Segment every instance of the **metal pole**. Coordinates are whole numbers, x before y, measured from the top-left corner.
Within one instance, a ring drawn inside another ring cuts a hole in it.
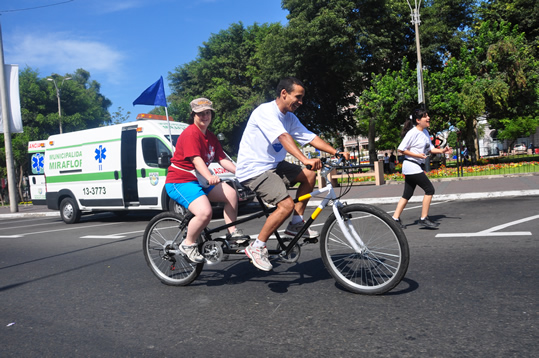
[[[51,78],[47,78],[47,80],[52,81],[55,87],[56,91],[58,104],[59,124],[59,131],[61,135],[63,132],[62,126],[61,109],[61,99],[60,92],[63,85],[66,80],[70,80],[72,78],[70,77],[64,77],[60,86],[58,86],[54,77],[49,77]]]
[[[423,109],[425,109],[425,100],[424,89],[423,74],[420,46],[419,29],[420,19],[419,10],[416,6],[412,13],[412,22],[415,26],[415,33],[417,53],[417,60],[418,82],[418,103],[421,104]]]
[[[17,191],[16,184],[11,139],[10,125],[11,119],[7,91],[7,87],[5,79],[5,70],[3,46],[2,38],[1,25],[0,26],[0,99],[3,123],[5,145],[7,173],[10,207],[11,213],[18,212],[18,205],[16,195]]]
[[[56,88],[57,99],[58,103],[59,124],[59,131],[61,135],[63,132],[62,128],[61,109],[60,91],[56,84],[55,80],[54,83],[54,84]]]

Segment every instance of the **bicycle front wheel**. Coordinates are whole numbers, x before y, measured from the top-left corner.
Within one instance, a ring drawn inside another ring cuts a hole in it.
[[[151,220],[147,226],[143,238],[143,249],[145,260],[152,271],[162,283],[175,286],[184,286],[189,284],[195,280],[203,269],[204,263],[194,263],[189,261],[182,255],[177,253],[177,249],[184,238],[186,229],[180,231],[179,228],[184,216],[169,212],[165,212],[158,215]]]
[[[334,214],[328,218],[322,230],[320,246],[321,254],[324,264],[334,279],[346,289],[352,292],[371,295],[386,293],[395,287],[403,278],[407,270],[409,262],[409,247],[404,232],[389,215],[377,207],[361,204],[354,204],[343,207],[340,211],[347,227],[355,232],[364,243],[365,249],[360,253],[356,252],[345,236]]]

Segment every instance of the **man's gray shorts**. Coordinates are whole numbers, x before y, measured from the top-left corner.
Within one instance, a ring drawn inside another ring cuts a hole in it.
[[[292,186],[297,183],[297,177],[303,170],[301,166],[283,161],[278,164],[276,168],[267,171],[256,177],[247,180],[241,183],[256,193],[266,202],[270,204],[275,205],[289,196],[287,187]]]

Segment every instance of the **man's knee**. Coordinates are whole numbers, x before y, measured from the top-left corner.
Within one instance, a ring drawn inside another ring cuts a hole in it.
[[[316,181],[316,172],[308,169],[303,169],[296,179],[299,183],[314,186],[314,185]]]
[[[289,195],[288,197],[281,201],[277,204],[278,208],[285,212],[289,214],[293,212],[294,208],[294,201]]]

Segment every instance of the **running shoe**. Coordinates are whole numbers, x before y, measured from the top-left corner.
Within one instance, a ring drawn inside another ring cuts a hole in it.
[[[437,229],[440,224],[435,222],[431,221],[429,217],[428,216],[424,219],[419,218],[419,223],[422,227],[430,229]]]
[[[296,224],[289,223],[285,231],[285,235],[294,236],[299,232],[304,225],[306,223],[303,221]],[[315,238],[319,236],[319,232],[312,230],[309,227],[304,233],[301,237],[308,238]]]
[[[191,261],[191,262],[200,263],[204,262],[204,256],[199,253],[197,244],[188,245],[184,245],[182,244],[179,249],[187,258],[187,259]]]
[[[244,234],[242,230],[236,228],[234,232],[232,233],[227,233],[226,238],[227,241],[231,244],[235,244],[241,246],[249,242],[250,238],[250,236]]]
[[[269,262],[268,251],[266,247],[262,247],[254,248],[251,244],[245,248],[245,254],[251,259],[254,266],[261,270],[266,271],[271,271],[273,267],[271,263]]]
[[[398,219],[394,219],[397,224],[403,229],[406,229],[406,225],[404,225],[400,219],[399,217]]]

